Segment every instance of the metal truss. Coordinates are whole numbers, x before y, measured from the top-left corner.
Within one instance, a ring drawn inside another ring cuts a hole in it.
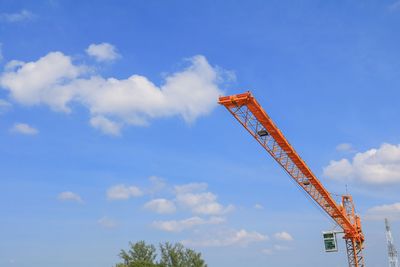
[[[264,127],[260,122],[253,114],[246,104],[241,106],[228,108],[232,114],[248,131],[260,144],[284,169],[297,183],[300,186],[309,194],[311,198],[315,200],[320,207],[324,210],[340,225],[347,227],[342,216],[338,216],[340,212],[339,209],[331,205],[332,201],[332,197],[325,192],[321,192],[314,181],[316,179],[312,176],[306,175],[293,161],[289,155],[289,153],[283,149],[271,134],[265,135],[264,136],[257,134],[261,131],[266,129]]]
[[[228,110],[257,141],[283,168],[294,180],[344,231],[349,262],[349,267],[364,267],[364,260],[362,253],[364,237],[361,230],[361,225],[360,218],[354,213],[354,207],[351,196],[347,195],[342,197],[342,205],[337,204],[330,194],[290,144],[278,128],[250,93],[246,93],[232,96],[220,97],[219,103],[225,106]]]
[[[349,267],[365,267],[364,259],[362,251],[362,246],[353,239],[345,239],[346,246],[348,259]]]

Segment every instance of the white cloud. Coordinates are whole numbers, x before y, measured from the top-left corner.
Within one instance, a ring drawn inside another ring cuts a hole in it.
[[[164,214],[170,214],[175,212],[176,211],[176,207],[174,203],[172,201],[165,199],[161,198],[159,199],[154,199],[146,203],[144,206],[145,209],[153,211],[157,213]]]
[[[103,133],[116,136],[120,135],[121,125],[108,119],[103,116],[95,116],[90,119],[90,123],[93,127],[98,129],[102,131]]]
[[[233,205],[224,206],[217,201],[217,196],[210,192],[205,191],[207,188],[207,184],[201,183],[192,183],[187,185],[179,186],[175,186],[176,201],[179,205],[183,207],[191,210],[194,214],[213,215],[223,215],[235,209]]]
[[[342,143],[336,146],[336,150],[340,152],[344,152],[351,153],[356,152],[356,151],[353,146],[352,144],[348,143]]]
[[[181,220],[160,221],[156,221],[152,223],[153,227],[157,228],[157,229],[169,232],[180,232],[197,226],[204,225],[211,225],[220,224],[226,221],[225,220],[225,219],[221,217],[211,217],[211,218],[207,220],[199,217],[192,217],[187,219]]]
[[[112,45],[108,43],[103,43],[99,44],[91,44],[86,50],[86,51],[88,55],[93,57],[98,61],[112,61],[120,57],[120,56],[117,52],[115,47]]]
[[[325,167],[323,171],[323,175],[335,179],[341,179],[348,178],[352,177],[353,173],[353,167],[350,161],[346,159],[342,159],[338,161],[336,161],[332,160],[327,167]]]
[[[5,66],[5,70],[8,71],[13,71],[22,66],[26,63],[25,62],[17,60],[12,60],[8,62],[7,63]]]
[[[331,161],[329,165],[324,168],[323,172],[325,176],[333,179],[345,181],[357,181],[369,184],[391,184],[400,182],[400,145],[382,144],[380,148],[376,149],[371,149],[365,152],[356,154],[352,160],[344,159],[337,161]]]
[[[128,186],[121,184],[110,187],[107,191],[107,198],[110,200],[126,200],[132,197],[139,197],[143,195],[143,193],[138,187],[134,186]]]
[[[377,206],[373,207],[369,209],[368,210],[365,216],[366,219],[373,220],[384,220],[384,218],[387,218],[394,221],[399,221],[400,219],[400,203],[392,203],[394,204],[389,204]]]
[[[232,246],[246,246],[251,243],[264,241],[268,240],[268,236],[257,232],[250,232],[243,229],[242,230],[230,232],[227,234],[223,234],[226,236],[221,236],[217,238],[212,238],[201,240],[183,240],[182,243],[186,245],[193,246],[213,247]]]
[[[12,132],[27,135],[34,135],[38,134],[39,131],[35,128],[25,123],[15,123],[11,129],[9,130]]]
[[[107,217],[104,217],[100,218],[97,222],[99,225],[105,228],[114,228],[118,226],[118,223],[114,220]]]
[[[13,23],[14,22],[19,22],[31,20],[35,18],[35,15],[31,12],[28,10],[27,10],[24,9],[19,12],[15,13],[1,13],[0,16],[0,20]]]
[[[67,86],[80,75],[86,72],[86,68],[73,65],[70,57],[66,56],[60,52],[52,52],[35,62],[24,63],[16,61],[12,61],[7,64],[6,71],[0,77],[0,85],[10,91],[12,97],[18,102],[25,105],[47,104],[54,110],[67,112],[71,109],[67,108],[67,104],[74,96],[74,89]]]
[[[292,241],[294,240],[292,236],[287,232],[283,231],[284,232],[279,232],[274,234],[275,239],[282,241]]]
[[[265,208],[260,204],[259,205],[258,203],[254,205],[254,208],[258,210],[261,210]]]
[[[81,197],[77,194],[69,191],[64,191],[66,192],[62,192],[58,195],[58,199],[61,201],[69,201],[74,202],[83,203],[83,201]]]
[[[9,91],[12,98],[17,102],[24,105],[47,105],[54,111],[71,112],[70,104],[74,102],[87,107],[93,119],[91,125],[109,133],[118,133],[121,126],[132,125],[142,126],[149,124],[150,119],[180,116],[188,123],[194,122],[198,117],[209,114],[216,106],[216,99],[222,93],[218,86],[221,81],[223,73],[220,69],[214,68],[209,64],[204,56],[198,55],[189,60],[189,65],[185,70],[168,75],[161,86],[157,86],[144,76],[132,75],[126,79],[104,78],[94,73],[93,68],[73,63],[71,57],[59,52],[52,52],[36,61],[26,63],[16,60],[9,62],[0,77],[0,86]]]

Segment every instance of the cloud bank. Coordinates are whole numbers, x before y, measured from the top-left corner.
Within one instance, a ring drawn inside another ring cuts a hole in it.
[[[188,66],[182,70],[166,76],[161,85],[157,86],[145,76],[134,74],[125,79],[105,78],[94,71],[95,68],[80,64],[74,63],[71,57],[60,52],[51,52],[36,61],[28,62],[13,60],[7,63],[5,69],[0,76],[0,86],[9,92],[10,96],[15,102],[26,106],[45,105],[55,111],[68,113],[72,111],[72,103],[77,103],[87,108],[91,117],[90,121],[91,125],[107,134],[118,135],[122,127],[128,125],[148,125],[152,119],[180,116],[188,123],[192,123],[199,117],[209,114],[216,105],[217,97],[222,94],[219,85],[223,79],[223,70],[212,67],[204,56],[198,55],[188,59]],[[108,59],[116,57],[106,49],[91,45],[87,52],[99,58]]]
[[[400,183],[400,145],[386,144],[381,145],[379,148],[357,153],[353,158],[349,160],[345,158],[337,161],[331,161],[328,166],[324,168],[323,173],[325,176],[333,179],[344,181],[357,181],[362,183],[379,185]]]

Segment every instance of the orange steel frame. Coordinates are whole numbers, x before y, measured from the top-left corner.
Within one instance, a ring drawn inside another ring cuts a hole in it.
[[[229,96],[223,96],[219,98],[219,104],[225,106],[228,110],[258,142],[284,169],[294,180],[344,231],[344,237],[346,244],[349,267],[365,267],[364,260],[362,253],[364,240],[364,236],[362,232],[360,218],[355,213],[352,197],[349,195],[342,196],[342,203],[338,205],[316,176],[312,172],[304,161],[290,144],[282,133],[252,95],[249,91],[245,93]]]

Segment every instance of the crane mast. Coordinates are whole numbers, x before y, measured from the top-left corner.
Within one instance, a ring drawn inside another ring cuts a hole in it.
[[[387,218],[385,218],[385,222],[386,234],[388,250],[389,262],[389,267],[399,267],[398,264],[398,260],[397,251],[394,245],[394,243],[390,228],[389,222]]]
[[[249,91],[245,93],[228,96],[223,96],[219,98],[219,104],[223,105],[258,142],[314,201],[343,229],[347,252],[349,267],[365,267],[363,253],[362,255],[364,238],[361,227],[361,222],[359,216],[355,214],[354,204],[351,195],[346,195],[342,196],[342,204],[337,204],[330,194],[287,140],[283,134],[256,100]]]

